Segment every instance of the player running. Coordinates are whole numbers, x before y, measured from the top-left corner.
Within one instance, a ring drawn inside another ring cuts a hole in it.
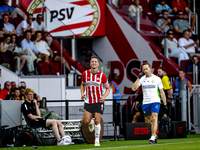
[[[108,95],[110,91],[110,87],[108,83],[107,78],[102,72],[98,70],[99,62],[98,57],[94,56],[92,56],[90,61],[90,65],[91,69],[90,70],[86,70],[82,75],[81,94],[81,99],[84,100],[85,100],[83,117],[84,123],[89,125],[89,131],[92,132],[95,130],[95,142],[94,140],[95,146],[100,146],[99,140],[101,127],[100,125],[101,115],[103,114],[104,108],[104,103],[105,99]],[[103,93],[102,82],[106,90],[104,94]],[[93,121],[92,117],[94,113],[94,119]],[[86,95],[85,93],[86,90]]]
[[[164,109],[167,109],[166,101],[166,97],[164,92],[162,83],[160,78],[155,75],[151,73],[151,67],[149,63],[145,63],[141,65],[144,73],[140,73],[139,77],[132,86],[132,90],[135,91],[139,88],[140,84],[142,86],[143,94],[143,103],[142,108],[144,113],[145,121],[146,124],[152,135],[150,139],[149,140],[149,144],[153,144],[157,143],[157,139],[156,130],[157,132],[158,115],[160,107],[160,95],[161,95],[164,105]]]

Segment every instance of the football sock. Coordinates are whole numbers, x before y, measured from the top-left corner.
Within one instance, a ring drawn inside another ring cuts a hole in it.
[[[94,118],[92,118],[90,123],[88,124],[94,124]]]
[[[98,141],[99,142],[100,131],[101,129],[99,128],[101,128],[100,124],[96,125],[95,126],[95,141]]]
[[[153,140],[154,141],[156,137],[157,136],[151,136],[150,140]]]

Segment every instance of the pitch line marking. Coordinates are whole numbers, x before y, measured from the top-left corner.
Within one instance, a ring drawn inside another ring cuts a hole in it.
[[[199,143],[200,141],[190,141],[188,142],[182,142],[170,143],[156,144],[141,145],[137,145],[127,146],[111,147],[107,147],[103,148],[102,146],[102,148],[98,148],[84,149],[82,150],[96,150],[101,149],[99,150],[103,149],[107,149],[120,148],[120,149],[128,147],[135,147],[133,148],[138,147],[150,146],[155,145],[155,146],[158,145],[170,145],[174,144],[189,143]]]

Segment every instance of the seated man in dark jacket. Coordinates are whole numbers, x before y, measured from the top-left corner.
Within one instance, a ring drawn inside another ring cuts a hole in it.
[[[42,127],[46,128],[47,127],[51,127],[54,134],[57,140],[57,145],[66,145],[64,141],[65,132],[64,131],[63,126],[60,120],[47,119],[41,118],[40,111],[37,104],[37,100],[33,99],[34,90],[27,88],[25,91],[25,95],[26,99],[24,103],[23,103],[21,107],[21,111],[23,114],[27,119],[30,124],[30,126],[37,127]],[[60,133],[62,138],[60,138],[59,132]]]

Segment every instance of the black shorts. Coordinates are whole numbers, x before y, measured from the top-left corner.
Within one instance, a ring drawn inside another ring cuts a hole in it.
[[[42,118],[38,118],[33,120],[32,120],[29,122],[32,128],[33,127],[42,127],[46,128],[46,119]]]
[[[85,103],[84,106],[84,110],[89,112],[93,114],[96,112],[102,114],[103,114],[104,108],[104,103],[100,103],[102,102],[98,103],[95,103],[91,104]]]

